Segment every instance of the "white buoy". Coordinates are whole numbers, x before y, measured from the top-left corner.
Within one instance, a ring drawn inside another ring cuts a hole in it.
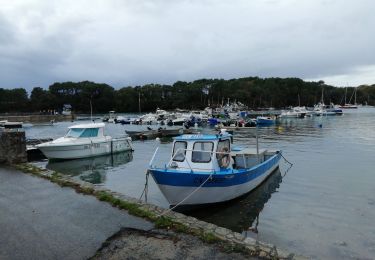
[[[158,136],[155,140],[156,142],[160,142],[160,138]]]

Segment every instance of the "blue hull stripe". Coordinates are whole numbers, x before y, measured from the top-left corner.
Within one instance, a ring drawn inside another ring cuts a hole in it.
[[[230,186],[237,185],[249,182],[265,173],[274,166],[278,164],[281,157],[280,152],[259,165],[249,169],[233,170],[228,170],[224,172],[216,173],[212,174],[212,179],[207,181],[203,187],[226,187]],[[150,172],[154,179],[157,184],[175,186],[196,187],[200,186],[210,175],[210,173],[184,172],[168,169],[150,169]]]

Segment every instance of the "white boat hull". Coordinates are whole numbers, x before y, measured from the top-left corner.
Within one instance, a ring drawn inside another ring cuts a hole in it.
[[[73,159],[90,157],[108,154],[132,150],[131,141],[128,137],[109,140],[97,141],[90,142],[92,141],[83,142],[75,144],[58,144],[54,145],[50,142],[44,145],[39,145],[38,148],[47,158],[52,159]]]
[[[195,187],[188,187],[165,185],[158,184],[161,191],[170,204],[171,206],[181,203],[179,205],[188,205],[207,204],[218,203],[231,200],[241,196],[249,192],[254,189],[262,183],[262,182],[280,165],[276,164],[269,169],[263,174],[256,178],[251,181],[242,184],[224,187],[202,187],[198,189]],[[185,198],[190,195],[188,194],[193,194],[187,199]],[[180,202],[186,199],[183,203]],[[193,191],[197,189],[196,193]]]

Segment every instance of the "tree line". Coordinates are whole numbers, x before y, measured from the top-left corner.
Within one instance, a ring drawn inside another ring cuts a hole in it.
[[[92,104],[93,113],[105,113],[111,110],[119,112],[140,112],[154,111],[157,107],[168,110],[179,108],[184,109],[201,109],[207,106],[218,106],[229,102],[238,101],[246,105],[250,108],[260,108],[269,107],[282,108],[299,105],[312,106],[321,100],[323,90],[324,103],[344,104],[345,94],[347,103],[351,97],[354,104],[353,94],[356,90],[357,104],[375,105],[375,85],[343,88],[335,87],[326,84],[322,81],[314,82],[306,82],[298,78],[270,78],[248,77],[243,78],[226,80],[222,79],[201,79],[190,82],[178,81],[172,85],[150,84],[135,87],[129,86],[116,89],[107,84],[97,83],[88,81],[55,83],[45,89],[38,87],[33,88],[29,96],[24,88],[8,89],[0,88],[0,113],[13,112],[26,112],[61,111],[64,104],[71,104],[75,113],[90,113],[90,104]]]

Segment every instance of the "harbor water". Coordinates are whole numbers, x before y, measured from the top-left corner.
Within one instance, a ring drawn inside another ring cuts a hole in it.
[[[193,211],[188,214],[206,221],[225,227],[284,249],[316,259],[375,259],[375,193],[375,108],[361,108],[351,111],[345,111],[343,116],[316,117],[300,119],[279,119],[276,125],[238,131],[234,133],[234,146],[255,146],[257,133],[261,148],[281,148],[286,159],[294,164],[288,171],[289,163],[281,162],[280,169],[275,172],[256,190],[236,200],[221,205]],[[172,146],[171,140],[160,140],[133,141],[134,152],[84,159],[54,162],[43,161],[34,163],[40,166],[55,170],[109,189],[138,198],[141,194],[144,187],[147,167],[155,149],[160,147],[156,159],[157,163],[162,164],[168,162]],[[35,126],[26,128],[26,138],[56,138],[65,134],[67,127],[78,122],[59,122],[52,126]],[[148,197],[149,202],[165,207],[169,206],[152,179],[150,177]],[[106,124],[106,133],[113,136],[121,136],[126,129],[131,130],[148,127],[131,125]],[[203,132],[216,132],[208,127],[199,130]]]

